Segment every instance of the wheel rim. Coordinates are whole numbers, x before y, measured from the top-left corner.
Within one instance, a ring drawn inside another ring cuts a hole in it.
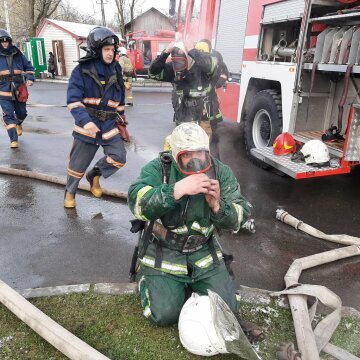
[[[269,146],[272,130],[272,126],[270,114],[265,109],[261,109],[255,114],[252,130],[252,135],[255,147],[257,148]]]

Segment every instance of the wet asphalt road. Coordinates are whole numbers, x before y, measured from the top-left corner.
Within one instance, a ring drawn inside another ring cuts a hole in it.
[[[63,205],[63,187],[0,174],[0,278],[15,288],[40,287],[91,282],[127,282],[130,259],[137,236],[129,233],[130,212],[123,201],[109,198],[96,199],[84,193],[77,194],[77,210],[64,210]],[[236,235],[224,234],[222,240],[225,252],[231,252],[235,258],[233,269],[236,275],[236,284],[272,290],[281,290],[284,286],[283,276],[294,259],[336,248],[337,245],[305,235],[275,220],[276,208],[283,208],[296,217],[329,234],[344,233],[355,236],[360,235],[360,168],[350,174],[324,178],[296,181],[256,167],[248,160],[241,142],[239,126],[226,121],[221,129],[220,159],[231,166],[240,182],[242,191],[253,205],[257,229],[255,235],[243,232]],[[9,141],[3,129],[0,134],[0,166],[25,169],[65,177],[68,154],[72,143],[71,130],[73,121],[65,105],[66,84],[36,83],[31,90],[30,104],[57,105],[50,107],[29,106],[29,115],[24,124],[24,134],[20,139],[20,148],[15,150],[9,149]],[[161,148],[163,139],[173,128],[169,89],[142,89],[135,89],[135,107],[126,109],[132,141],[128,146],[128,161],[126,166],[109,179],[101,181],[104,187],[124,191],[137,176],[142,166],[155,157]],[[328,287],[341,297],[345,306],[352,306],[360,310],[360,257],[355,257],[305,271],[299,280],[303,283],[318,284]],[[103,153],[99,150],[94,163]]]

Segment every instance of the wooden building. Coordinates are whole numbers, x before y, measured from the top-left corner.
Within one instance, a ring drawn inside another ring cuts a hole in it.
[[[44,39],[45,50],[47,58],[50,51],[55,55],[56,75],[65,77],[69,77],[72,71],[75,67],[79,58],[85,55],[85,51],[80,48],[82,46],[86,46],[86,39],[89,33],[97,25],[92,25],[77,23],[49,19],[45,19],[37,33],[37,37]]]
[[[135,18],[134,18],[132,28],[130,22],[125,25],[125,32],[127,33],[132,32],[145,31],[146,35],[151,36],[155,35],[161,30],[174,30],[173,26],[170,21],[169,17],[165,15],[154,7],[151,8]]]

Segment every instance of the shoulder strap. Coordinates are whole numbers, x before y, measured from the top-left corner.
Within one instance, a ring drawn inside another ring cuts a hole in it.
[[[10,74],[12,73],[12,69],[13,59],[14,53],[12,53],[6,56],[6,61],[9,68]]]
[[[100,81],[94,65],[93,63],[90,68],[86,67],[88,66],[80,65],[81,69],[83,75],[87,75],[91,77],[96,83],[99,86],[102,97],[104,94],[104,90],[103,86]]]

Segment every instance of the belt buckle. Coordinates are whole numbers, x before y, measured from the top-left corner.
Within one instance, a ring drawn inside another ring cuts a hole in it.
[[[198,246],[194,247],[190,247],[195,243],[195,245],[200,236],[201,240],[203,237],[200,235],[189,235],[184,245],[183,246],[182,252],[186,253],[193,252],[200,249],[203,245],[202,244]]]

